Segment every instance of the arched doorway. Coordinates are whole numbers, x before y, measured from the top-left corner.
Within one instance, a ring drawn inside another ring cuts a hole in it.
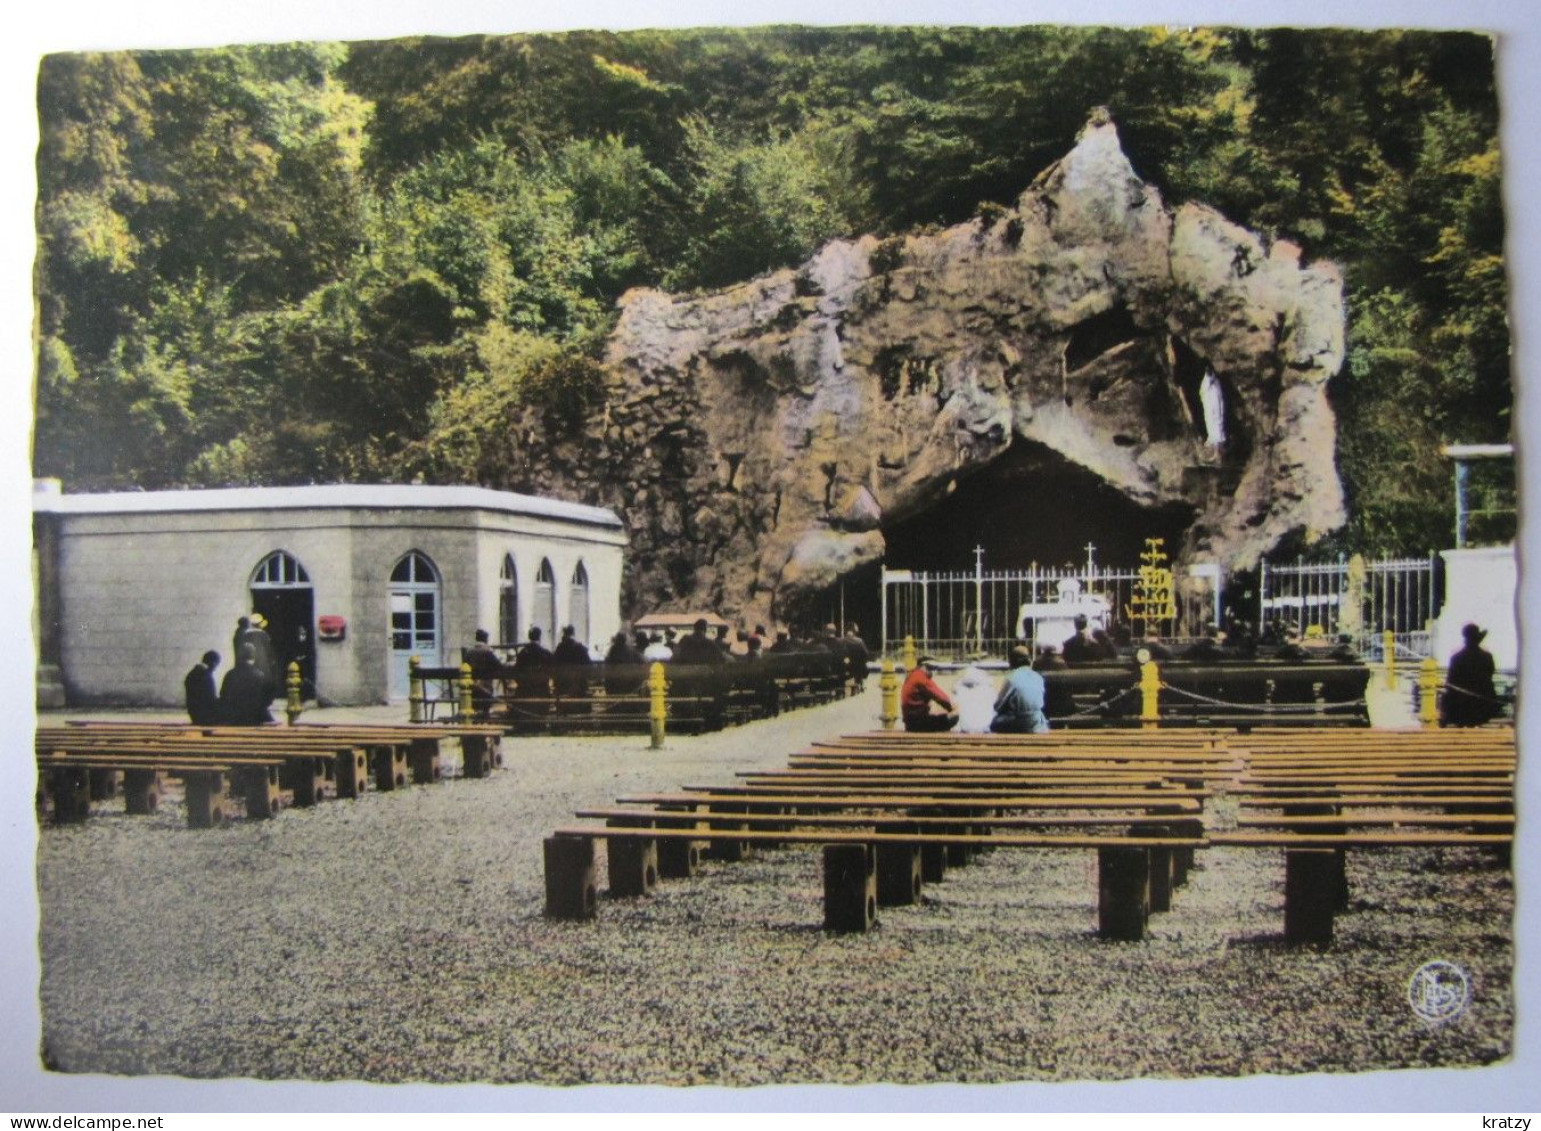
[[[569,594],[568,623],[574,627],[576,639],[581,643],[590,644],[589,609],[589,578],[584,564],[580,561],[577,565],[572,576]]]
[[[274,551],[262,560],[253,571],[249,584],[252,610],[265,618],[279,671],[274,673],[280,684],[279,695],[285,694],[288,667],[291,662],[299,662],[303,699],[314,699],[316,695],[314,612],[314,592],[306,570],[292,555],[282,551]]]
[[[412,551],[399,560],[392,572],[390,580],[390,698],[405,699],[410,691],[410,658],[417,655],[421,664],[432,667],[442,665],[442,645],[440,620],[441,582],[438,570],[427,556],[417,551]]]

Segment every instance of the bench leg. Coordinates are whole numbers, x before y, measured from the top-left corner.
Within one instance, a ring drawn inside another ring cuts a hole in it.
[[[916,844],[883,843],[877,846],[877,900],[879,906],[901,906],[916,903],[920,899],[923,879],[920,846]]]
[[[597,907],[597,878],[593,838],[584,837],[549,837],[544,840],[545,885],[546,889],[545,914],[548,918],[570,920],[586,920],[594,918]]]
[[[1150,912],[1157,913],[1170,911],[1173,891],[1176,884],[1175,849],[1154,847],[1148,850],[1150,869],[1149,889],[1150,893]],[[1134,835],[1157,838],[1169,835],[1169,825],[1137,826],[1131,830]]]
[[[1285,939],[1291,945],[1309,944],[1324,945],[1332,941],[1334,915],[1339,894],[1338,855],[1334,849],[1286,849],[1285,906]]]
[[[292,791],[294,803],[297,807],[310,807],[325,799],[330,789],[335,787],[335,772],[332,758],[295,759],[286,763],[280,776],[280,780],[284,787]]]
[[[975,854],[971,846],[964,844],[949,844],[945,846],[947,866],[955,868],[962,867],[968,864]],[[971,826],[966,825],[944,826],[940,831],[953,834],[968,835],[972,832]]]
[[[407,783],[407,761],[405,752],[399,747],[386,746],[375,748],[372,753],[376,789],[387,791],[405,787]]]
[[[368,752],[361,748],[353,748],[339,753],[335,760],[335,773],[338,797],[356,798],[367,792],[370,774]]]
[[[93,768],[89,772],[90,799],[94,801],[114,799],[117,795],[122,781],[122,771],[103,768]]]
[[[69,768],[55,769],[50,773],[48,789],[53,805],[53,819],[55,823],[62,824],[84,821],[89,815],[91,799],[90,779],[88,770]]]
[[[412,779],[415,784],[430,784],[439,780],[442,774],[439,739],[434,738],[414,739],[410,748],[410,758]]]
[[[653,839],[615,837],[608,841],[609,892],[612,897],[621,898],[649,896],[659,880],[658,842]]]
[[[823,847],[825,930],[846,932],[866,932],[875,925],[877,901],[875,854],[871,845],[857,844],[832,844]]]
[[[265,767],[259,766],[239,771],[237,775],[238,787],[245,800],[248,817],[262,819],[274,817],[283,809],[283,803],[280,788],[278,766]]]
[[[126,812],[133,815],[147,815],[155,813],[164,790],[163,775],[156,771],[146,770],[130,770],[125,773],[124,791]]]
[[[1150,907],[1150,867],[1148,850],[1140,848],[1109,847],[1098,849],[1099,893],[1099,936],[1105,939],[1125,941],[1139,941],[1144,938]]]
[[[460,739],[464,776],[468,778],[481,778],[487,776],[491,768],[487,741],[479,736],[462,735]]]
[[[1174,887],[1179,887],[1185,884],[1189,874],[1195,865],[1194,849],[1190,847],[1171,849],[1173,877],[1172,882]]]
[[[752,851],[752,845],[749,841],[727,839],[715,836],[708,840],[705,854],[705,858],[726,862],[738,862],[748,858]],[[713,831],[741,831],[748,828],[747,822],[727,820],[708,820],[707,828]],[[743,807],[735,808],[719,807],[714,812],[744,812]]]
[[[188,826],[194,828],[211,828],[223,824],[227,817],[227,809],[229,802],[227,782],[223,773],[216,771],[193,771],[184,775],[185,789],[185,800]]]
[[[1150,865],[1150,910],[1154,913],[1170,911],[1174,883],[1173,860],[1173,850],[1164,848],[1153,848],[1148,850]]]
[[[702,842],[675,839],[657,841],[657,853],[658,873],[661,878],[691,878],[700,866]]]
[[[938,883],[944,880],[947,869],[947,846],[935,843],[926,843],[921,846],[922,878],[924,883]]]

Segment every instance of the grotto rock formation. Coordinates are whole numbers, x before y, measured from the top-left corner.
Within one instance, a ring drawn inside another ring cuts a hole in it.
[[[615,507],[633,536],[625,611],[706,606],[751,620],[782,616],[850,570],[883,557],[885,525],[933,504],[955,479],[991,463],[1017,436],[1044,445],[1144,506],[1186,503],[1195,513],[1176,561],[1216,560],[1244,569],[1292,531],[1319,534],[1343,523],[1343,500],[1334,462],[1335,426],[1325,386],[1344,358],[1344,314],[1340,273],[1331,263],[1302,264],[1298,247],[1267,242],[1197,203],[1171,210],[1132,170],[1112,123],[1094,116],[1069,154],[1040,175],[1012,209],[988,207],[976,220],[933,233],[832,242],[805,264],[715,293],[682,298],[650,289],[627,293],[606,357],[606,402],[578,446],[547,452],[531,463],[528,487]],[[1225,397],[1226,445],[1208,443],[1198,387],[1211,370]]]

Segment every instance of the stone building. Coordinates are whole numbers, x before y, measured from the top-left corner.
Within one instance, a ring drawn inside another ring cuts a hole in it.
[[[45,480],[34,494],[35,572],[38,588],[39,702],[43,705],[170,705],[182,702],[182,676],[205,650],[216,649],[229,665],[236,618],[256,611],[267,619],[279,662],[299,660],[309,696],[330,704],[367,704],[405,699],[410,656],[429,666],[456,662],[479,626],[510,646],[539,624],[549,640],[567,623],[588,643],[603,641],[620,628],[619,598],[627,537],[619,519],[608,510],[476,487],[342,485],[70,495]]]

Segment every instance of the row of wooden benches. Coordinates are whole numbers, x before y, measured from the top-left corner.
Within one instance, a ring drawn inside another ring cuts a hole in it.
[[[628,799],[651,809],[595,809],[578,816],[606,821],[605,827],[558,828],[547,842],[547,908],[557,918],[593,915],[594,842],[607,841],[613,894],[646,894],[653,875],[687,875],[691,850],[738,841],[825,844],[826,927],[865,930],[881,903],[898,902],[914,856],[917,884],[949,848],[961,857],[972,847],[1096,849],[1099,857],[1099,933],[1108,938],[1140,938],[1151,910],[1164,910],[1194,850],[1218,845],[1285,850],[1285,937],[1293,943],[1330,941],[1335,914],[1347,904],[1344,852],[1418,846],[1486,846],[1505,858],[1512,838],[1513,729],[1494,728],[1480,733],[1353,731],[1224,732],[1207,731],[1027,736],[908,735],[884,731],[820,743],[794,757],[787,771],[746,773],[732,786],[688,786],[681,792]],[[1205,802],[1218,792],[1237,798],[1240,814],[1233,829],[1206,828]],[[871,915],[850,912],[868,902]]]
[[[248,817],[273,817],[287,805],[308,806],[329,798],[356,798],[371,788],[387,790],[439,780],[454,746],[460,750],[463,776],[480,778],[502,763],[500,727],[351,726],[306,724],[249,728],[142,722],[92,722],[39,727],[35,740],[40,804],[58,824],[80,821],[89,815],[92,803],[123,795],[126,811],[136,814],[155,812],[171,780],[181,781],[189,826],[201,828],[223,824],[241,801]]]
[[[842,658],[827,654],[797,653],[709,665],[665,664],[667,728],[674,733],[701,733],[839,699],[853,693],[860,681],[850,675]],[[471,696],[473,717],[502,724],[509,733],[647,733],[651,725],[650,664],[595,664],[576,668],[547,668],[521,679],[516,668],[508,667],[493,682],[490,698],[482,691]],[[425,720],[465,720],[465,671],[458,667],[420,667],[415,673],[420,682],[415,708]]]

